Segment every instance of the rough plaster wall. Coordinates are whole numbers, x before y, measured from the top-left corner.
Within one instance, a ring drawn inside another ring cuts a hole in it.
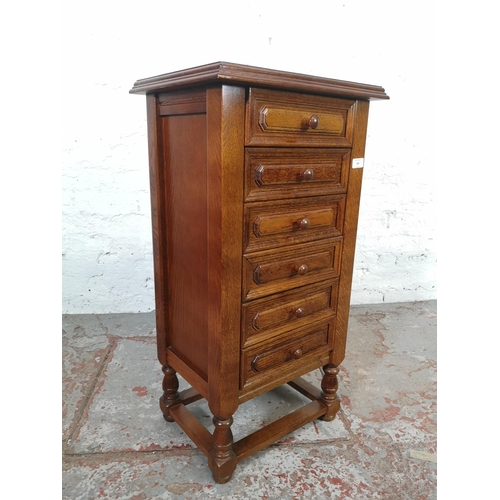
[[[115,0],[105,2],[65,3],[64,35],[63,240],[63,313],[139,312],[154,309],[153,278],[145,104],[145,97],[127,94],[136,79],[221,60],[382,85],[392,99],[371,104],[352,299],[353,304],[435,299],[434,185],[435,153],[433,121],[434,50],[432,2],[407,3],[395,1],[317,1],[306,6],[283,1],[221,2],[187,2],[145,1],[133,7]]]

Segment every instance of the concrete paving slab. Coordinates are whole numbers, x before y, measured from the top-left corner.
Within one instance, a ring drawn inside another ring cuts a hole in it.
[[[113,499],[276,498],[308,498],[430,500],[436,498],[436,301],[421,303],[354,306],[351,311],[347,352],[339,377],[342,407],[335,422],[314,422],[239,464],[231,481],[224,486],[214,483],[204,457],[175,423],[165,422],[158,407],[162,376],[156,353],[152,315],[71,316],[64,318],[63,367],[63,397],[66,410],[63,428],[63,498],[68,500],[107,498]],[[244,404],[234,416],[233,432],[236,440],[307,401],[294,390],[285,386]],[[189,406],[201,421],[211,429],[211,416],[204,400]],[[321,380],[321,371],[315,371],[305,377],[317,386]]]
[[[377,440],[387,437],[391,443],[413,443],[429,453],[436,453],[437,439],[437,375],[436,326],[437,315],[434,303],[367,306],[354,307],[351,315],[346,359],[341,366],[339,391],[343,410],[352,432]]]
[[[153,336],[156,334],[155,321],[155,311],[145,313],[100,314],[93,315],[85,314],[62,315],[63,330],[70,336],[72,332],[79,333],[84,333],[87,337],[92,336],[98,336],[102,334],[111,337],[115,336],[123,338],[143,336]]]
[[[134,499],[258,499],[312,499],[327,498],[349,500],[427,500],[435,498],[436,464],[411,458],[396,445],[385,445],[383,457],[374,455],[360,444],[355,445],[343,443],[330,446],[320,446],[309,444],[272,446],[239,464],[230,482],[224,485],[214,484],[204,456],[194,450],[173,456],[145,454],[143,458],[128,458],[120,456],[113,460],[87,460],[81,463],[73,463],[67,472],[63,494],[63,499],[80,500],[92,498]]]
[[[156,333],[154,312],[139,314],[78,315],[63,315],[62,319],[63,331],[62,343],[63,381],[63,439],[67,439],[72,431],[70,427],[75,425],[80,416],[77,413],[79,408],[86,406],[85,400],[89,398],[94,388],[96,380],[106,363],[106,359],[112,350],[117,339],[137,337],[147,337],[154,338]]]
[[[63,318],[62,357],[62,391],[63,395],[62,408],[62,422],[63,440],[67,439],[72,431],[71,427],[75,425],[78,419],[78,410],[86,407],[86,400],[90,395],[109,349],[109,340],[99,321],[93,316],[73,317]]]

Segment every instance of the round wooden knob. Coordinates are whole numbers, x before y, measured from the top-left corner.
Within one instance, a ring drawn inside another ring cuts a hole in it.
[[[303,179],[307,181],[309,181],[313,179],[314,173],[312,169],[306,169],[303,173]]]
[[[302,355],[303,354],[302,349],[298,348],[300,349],[297,349],[294,353],[293,351],[293,355],[292,355],[294,359],[299,359]]]
[[[301,229],[305,229],[309,228],[310,224],[310,220],[308,218],[304,218],[298,222],[300,223],[298,224]]]
[[[296,309],[295,314],[296,317],[299,318],[303,317],[305,312],[303,308],[301,307],[300,307]]]
[[[306,264],[299,266],[297,269],[298,274],[303,275],[304,275],[308,272],[308,268]]]
[[[309,120],[308,124],[311,129],[317,129],[317,128],[319,125],[319,119],[316,115],[312,115]]]

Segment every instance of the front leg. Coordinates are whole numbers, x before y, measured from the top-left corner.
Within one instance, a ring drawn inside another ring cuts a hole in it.
[[[328,364],[323,367],[324,371],[324,374],[321,385],[322,390],[320,400],[323,404],[327,406],[326,414],[320,419],[326,421],[330,421],[334,420],[336,414],[340,408],[340,402],[337,395],[338,385],[338,381],[337,376],[339,372],[339,368],[332,364]]]
[[[181,400],[178,393],[179,383],[177,376],[176,371],[168,365],[164,365],[162,369],[164,376],[162,385],[164,393],[160,398],[160,407],[166,421],[173,422],[174,420],[170,414],[169,408],[181,403]]]
[[[213,435],[212,449],[209,454],[208,463],[215,481],[220,484],[227,483],[231,478],[236,466],[236,456],[233,449],[233,436],[231,430],[231,426],[233,422],[232,416],[225,420],[214,416],[213,421],[215,427]]]

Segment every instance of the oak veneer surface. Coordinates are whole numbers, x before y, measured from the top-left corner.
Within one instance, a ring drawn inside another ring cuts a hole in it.
[[[288,332],[299,328],[321,319],[329,318],[336,313],[338,279],[331,282],[317,283],[294,290],[284,292],[280,294],[275,294],[271,297],[249,302],[242,305],[242,348],[276,337],[280,337],[286,340]]]
[[[354,168],[353,159],[364,158],[369,100],[389,98],[381,87],[242,65],[220,62],[137,81],[131,92],[147,94],[148,125],[158,350],[164,376],[160,406],[166,420],[177,422],[206,456],[216,483],[229,481],[237,463],[315,418],[332,421],[341,405],[337,396],[339,365],[344,358],[363,168]],[[313,402],[234,444],[231,431],[232,417],[240,404],[286,382]],[[204,396],[213,415],[214,430],[212,436],[185,407]],[[320,390],[299,377],[322,366],[324,375]],[[193,386],[179,394],[177,371]]]
[[[284,89],[296,91],[330,95],[336,95],[370,100],[377,99],[390,99],[383,88],[379,86],[338,80],[322,77],[251,66],[227,62],[217,62],[143,79],[137,80],[130,92],[136,94],[146,94],[183,88],[187,88],[211,84],[254,85],[258,87]]]
[[[350,149],[337,149],[325,148],[321,149],[295,148],[254,148],[246,147],[245,152],[245,201],[274,200],[340,193],[345,193],[347,189],[347,183],[350,160]]]
[[[164,152],[166,204],[167,282],[169,293],[168,321],[170,337],[170,349],[197,371],[206,381],[208,370],[207,354],[208,308],[208,239],[206,131],[206,114],[171,115],[162,119]],[[183,145],[193,136],[198,140],[189,149]]]

